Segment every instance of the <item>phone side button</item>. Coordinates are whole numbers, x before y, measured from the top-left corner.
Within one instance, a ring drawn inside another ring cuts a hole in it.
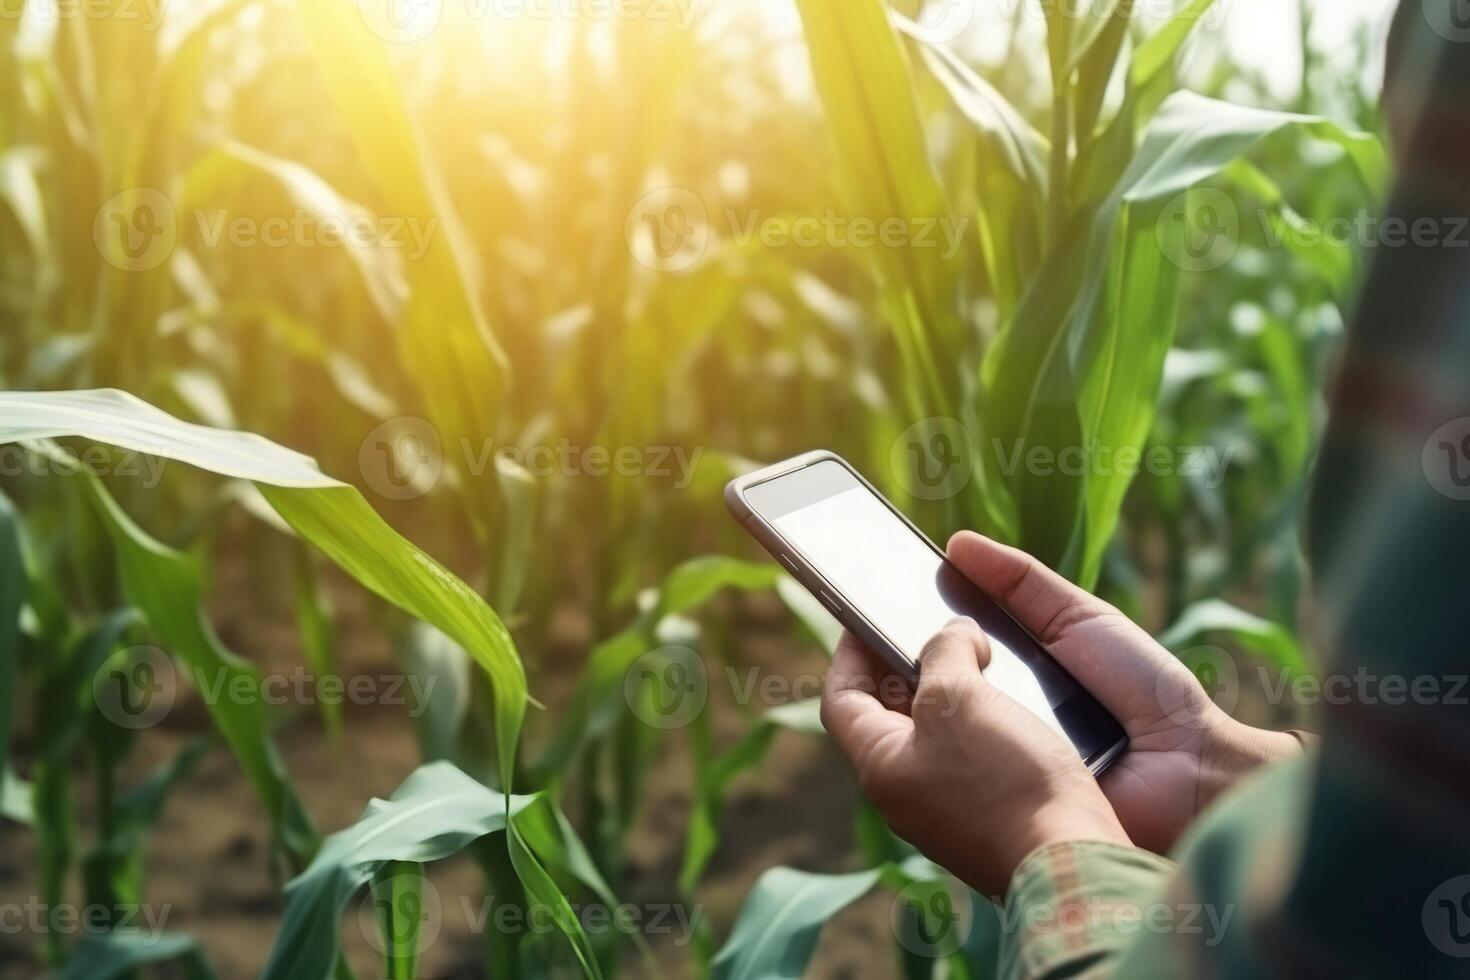
[[[781,561],[789,568],[794,575],[800,578],[801,570],[787,554],[783,553],[780,556]]]
[[[827,593],[823,590],[819,590],[818,595],[832,613],[840,617],[843,613],[843,607]]]

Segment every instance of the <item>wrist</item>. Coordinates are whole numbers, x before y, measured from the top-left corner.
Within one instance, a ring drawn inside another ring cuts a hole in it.
[[[1060,798],[1039,807],[1015,857],[1017,865],[1029,854],[1039,849],[1065,843],[1088,842],[1112,843],[1125,847],[1133,846],[1132,842],[1106,798],[1098,791],[1095,799]]]
[[[1229,718],[1211,731],[1205,741],[1201,756],[1201,772],[1198,786],[1196,811],[1202,810],[1218,797],[1260,767],[1301,754],[1303,744],[1290,733],[1255,728]]]

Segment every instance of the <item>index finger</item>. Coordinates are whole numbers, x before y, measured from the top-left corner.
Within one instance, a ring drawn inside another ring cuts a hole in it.
[[[844,633],[833,658],[822,697],[821,716],[823,724],[846,755],[855,762],[865,758],[875,744],[887,737],[914,731],[912,720],[900,710],[891,710],[880,698],[892,699],[889,693],[904,681],[885,668],[849,634]]]

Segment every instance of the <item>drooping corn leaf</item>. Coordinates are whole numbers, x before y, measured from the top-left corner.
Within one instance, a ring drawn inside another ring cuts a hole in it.
[[[138,969],[156,964],[179,963],[186,980],[214,980],[216,973],[202,945],[195,938],[175,933],[156,934],[147,928],[136,931],[114,931],[90,934],[79,943],[62,969],[53,974],[51,980],[113,980],[129,976]]]
[[[340,222],[346,228],[350,222],[372,218],[366,208],[346,199],[324,179],[302,163],[278,157],[237,142],[227,142],[194,162],[182,176],[181,199],[184,212],[198,214],[202,234],[209,234],[212,221],[217,217],[227,220],[230,213],[222,209],[212,216],[210,207],[217,207],[226,184],[248,174],[262,174],[279,184],[294,205],[318,220]],[[407,293],[404,271],[405,256],[379,243],[363,242],[358,236],[344,235],[342,241],[344,253],[352,262],[375,309],[390,324],[396,324],[402,313]],[[432,236],[434,229],[431,215],[416,226]]]
[[[733,932],[712,963],[714,980],[796,980],[804,975],[824,924],[877,886],[882,872],[878,869],[843,875],[819,875],[778,866],[765,872],[743,904]]]
[[[1214,5],[1215,0],[1190,0],[1159,28],[1136,47],[1129,68],[1123,102],[1115,116],[1099,134],[1079,130],[1079,152],[1073,180],[1073,197],[1080,207],[1106,196],[1133,156],[1138,136],[1173,87],[1174,77],[1170,70],[1179,52]],[[1078,99],[1099,99],[1096,108],[1088,101],[1079,112],[1082,121],[1096,118],[1102,96],[1079,91]]]
[[[844,909],[855,903],[882,881],[887,887],[904,888],[919,882],[935,882],[947,879],[947,873],[920,855],[910,854],[862,872],[838,875],[813,874],[784,867],[772,868],[763,874],[742,907],[730,937],[713,962],[714,980],[794,980],[804,975],[824,925]]]
[[[1206,600],[1188,607],[1159,638],[1161,644],[1178,652],[1212,634],[1223,634],[1231,637],[1248,649],[1264,656],[1276,665],[1292,670],[1306,671],[1311,669],[1308,660],[1296,638],[1288,628],[1250,613],[1222,600]]]
[[[183,462],[220,474],[252,481],[293,529],[367,588],[408,613],[435,626],[462,646],[488,674],[492,684],[501,779],[508,791],[511,784],[517,742],[526,702],[525,675],[512,639],[496,613],[463,582],[392,529],[372,509],[359,492],[324,475],[309,458],[254,435],[216,430],[183,422],[125,393],[107,390],[82,392],[0,392],[0,443],[74,436]],[[140,592],[154,587],[147,577],[155,574],[184,590],[193,574],[178,563],[181,557],[133,534],[128,520],[120,539],[132,543]],[[204,626],[166,590],[143,595],[158,598],[158,615],[197,651]],[[115,504],[105,510],[127,520]]]
[[[508,829],[508,823],[533,806],[542,805],[539,797],[508,796],[485,787],[446,762],[421,766],[386,800],[373,800],[356,824],[327,838],[310,866],[287,885],[283,923],[262,976],[267,980],[313,980],[329,976],[340,950],[338,927],[344,911],[355,894],[390,862],[430,863],[458,853],[475,840]],[[516,835],[508,846],[530,896],[554,908],[567,902],[523,841]],[[580,958],[589,947],[575,916],[560,914],[555,920],[573,933],[573,944]],[[587,975],[596,976],[594,960]]]
[[[182,673],[204,691],[249,691],[250,697],[204,697],[211,718],[239,762],[270,816],[273,834],[296,869],[305,865],[318,844],[317,832],[291,783],[273,740],[259,670],[226,648],[203,614],[204,588],[198,558],[163,546],[134,523],[94,474],[82,473],[101,520],[113,543],[124,590],[169,653],[189,668]]]

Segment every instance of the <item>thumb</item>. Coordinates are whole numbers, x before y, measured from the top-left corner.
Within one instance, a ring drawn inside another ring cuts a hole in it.
[[[961,531],[950,539],[947,557],[959,570],[1043,644],[1054,642],[1068,620],[1067,612],[1106,611],[1106,605],[1029,554],[1003,545],[970,531]]]
[[[967,617],[956,617],[927,642],[920,655],[919,666],[920,674],[911,712],[917,721],[923,714],[950,716],[962,699],[974,694],[985,683],[981,671],[991,662],[989,641],[974,620]]]

